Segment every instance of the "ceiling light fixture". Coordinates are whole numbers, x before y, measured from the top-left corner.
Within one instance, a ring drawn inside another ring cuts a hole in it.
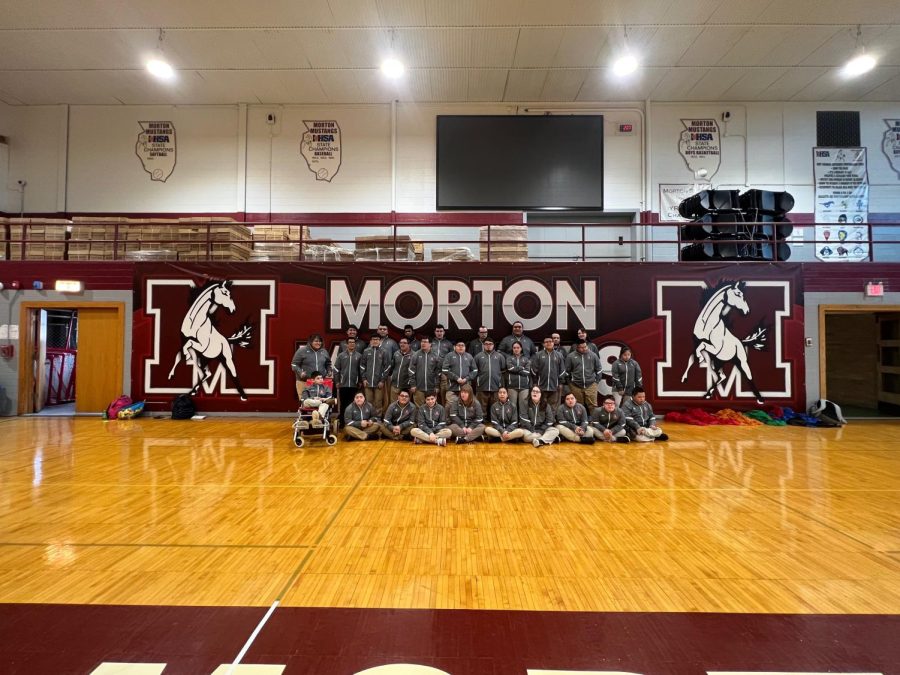
[[[166,60],[163,53],[163,49],[164,33],[163,29],[159,29],[158,45],[154,56],[146,62],[146,69],[153,75],[159,79],[166,80],[172,80],[175,76],[175,70]]]
[[[846,77],[857,77],[866,73],[874,69],[877,64],[877,59],[866,52],[865,46],[862,40],[861,26],[857,25],[855,56],[848,61],[841,70]]]
[[[391,57],[386,59],[382,62],[380,67],[383,74],[388,78],[395,79],[402,77],[405,71],[405,67],[403,63],[394,57]]]
[[[613,62],[612,67],[613,74],[618,77],[624,77],[633,73],[639,68],[640,64],[637,58],[630,50],[628,44],[628,31],[627,24],[624,28],[624,54]]]

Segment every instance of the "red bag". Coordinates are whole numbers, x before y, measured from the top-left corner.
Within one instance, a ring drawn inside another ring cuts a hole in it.
[[[122,395],[110,404],[109,405],[105,412],[105,418],[109,420],[113,420],[117,419],[119,410],[120,410],[129,406],[133,403],[132,399],[126,395]]]

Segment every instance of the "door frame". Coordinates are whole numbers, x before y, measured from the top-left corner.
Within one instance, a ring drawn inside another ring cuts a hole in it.
[[[826,358],[827,354],[826,343],[826,314],[876,314],[884,312],[900,312],[900,305],[848,304],[835,305],[821,304],[818,309],[819,373],[819,397],[827,400],[827,375]]]
[[[24,301],[20,303],[19,324],[22,329],[20,333],[17,415],[27,414],[25,408],[33,408],[34,375],[32,365],[34,345],[30,319],[30,313],[36,310],[57,309],[75,310],[84,309],[116,309],[118,332],[116,341],[118,381],[122,382],[124,375],[125,302],[108,301],[74,301]]]

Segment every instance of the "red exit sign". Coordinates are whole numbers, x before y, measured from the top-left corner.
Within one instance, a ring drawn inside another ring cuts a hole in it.
[[[629,134],[633,133],[634,129],[633,124],[629,123],[620,123],[618,126],[618,134]]]

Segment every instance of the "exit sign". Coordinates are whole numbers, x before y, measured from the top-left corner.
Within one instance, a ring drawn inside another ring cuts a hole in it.
[[[868,282],[865,288],[865,295],[868,297],[884,297],[884,287],[883,282]]]
[[[633,124],[629,123],[619,123],[617,129],[617,133],[620,135],[629,135],[633,133],[634,129]]]

